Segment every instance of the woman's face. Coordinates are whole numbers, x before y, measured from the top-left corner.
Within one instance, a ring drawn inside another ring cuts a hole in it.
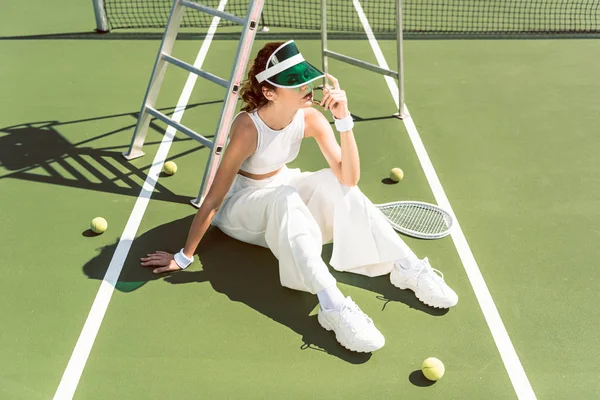
[[[270,100],[287,108],[294,109],[304,108],[312,106],[313,94],[312,82],[294,89],[277,87],[271,98],[267,97]]]

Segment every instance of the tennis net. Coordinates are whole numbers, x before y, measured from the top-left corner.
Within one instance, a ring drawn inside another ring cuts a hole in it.
[[[600,0],[404,0],[402,5],[404,32],[428,34],[485,34],[600,33]],[[103,0],[110,29],[131,28],[161,28],[166,25],[172,4],[172,0]],[[321,30],[321,0],[266,0],[261,21],[262,26],[315,30]],[[327,5],[327,30],[354,32],[364,30],[351,0],[328,0]],[[396,32],[396,0],[359,0],[374,32]],[[208,27],[213,17],[189,9],[184,15],[181,27]],[[224,10],[244,18],[248,5],[248,0],[229,0]],[[197,1],[214,8],[218,6],[218,0]],[[222,20],[221,26],[231,25],[230,21]]]

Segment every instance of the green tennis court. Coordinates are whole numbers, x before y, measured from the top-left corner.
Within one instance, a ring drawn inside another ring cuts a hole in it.
[[[104,35],[93,32],[96,23],[91,2],[63,1],[59,5],[37,0],[6,4],[0,16],[0,230],[2,237],[0,259],[5,275],[0,284],[0,399],[60,399],[59,384],[72,389],[75,399],[515,399],[600,399],[600,348],[597,337],[599,290],[597,269],[600,217],[600,135],[600,43],[597,34],[476,35],[412,34],[404,42],[405,94],[411,118],[400,120],[392,116],[398,110],[385,77],[330,59],[329,68],[348,94],[362,164],[360,188],[375,204],[407,199],[436,203],[446,197],[458,220],[458,231],[442,239],[428,241],[402,237],[420,257],[427,256],[461,298],[457,306],[445,312],[425,306],[408,290],[393,288],[387,276],[372,278],[332,271],[342,291],[353,298],[374,321],[386,338],[385,348],[368,355],[346,351],[316,321],[317,297],[280,287],[276,258],[266,249],[238,242],[213,227],[202,240],[191,268],[171,275],[157,276],[139,266],[139,257],[155,250],[176,251],[182,246],[196,209],[188,201],[197,196],[208,155],[206,148],[178,132],[169,149],[162,121],[152,121],[142,157],[128,162],[121,155],[129,145],[163,31],[157,28],[117,29]],[[212,138],[223,103],[224,90],[208,81],[197,80],[181,122]],[[238,44],[234,28],[225,28],[211,40],[202,69],[223,76],[229,75]],[[318,32],[276,26],[256,37],[253,54],[268,41],[294,38],[306,58],[319,65],[321,46]],[[330,36],[330,49],[377,65],[372,42],[359,32]],[[169,66],[156,108],[172,116],[189,74]],[[184,28],[173,55],[192,64],[204,42],[206,29]],[[312,171],[328,167],[316,144],[307,140],[293,166]],[[176,161],[179,170],[173,177],[161,174],[150,195],[144,195],[150,168],[166,159]],[[431,355],[444,361],[447,374],[437,383],[428,382],[419,371],[423,360]],[[396,69],[395,37],[381,33],[376,42],[392,69]],[[108,230],[100,236],[89,232],[89,222],[98,215],[108,219]],[[406,175],[399,184],[386,184],[390,168],[401,167]],[[113,289],[106,281],[106,272],[120,261],[123,265]],[[585,11],[588,25],[600,20],[597,2]],[[328,262],[332,245],[324,246],[323,257]]]

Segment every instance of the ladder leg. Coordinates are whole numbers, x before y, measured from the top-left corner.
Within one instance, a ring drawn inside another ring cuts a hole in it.
[[[170,55],[185,11],[179,0],[174,0],[167,26],[164,34],[162,40],[144,99],[132,139],[128,151],[122,155],[129,160],[143,156],[142,146],[143,146],[151,119],[151,115],[146,112],[146,107],[149,106],[154,108],[168,64],[162,57],[163,53]]]
[[[238,94],[247,66],[263,6],[265,0],[251,0],[246,17],[246,23],[244,27],[238,47],[231,76],[230,83],[219,120],[213,147],[210,152],[199,193],[197,198],[190,201],[194,206],[199,207],[206,196],[213,182],[228,136],[231,123],[237,102]]]

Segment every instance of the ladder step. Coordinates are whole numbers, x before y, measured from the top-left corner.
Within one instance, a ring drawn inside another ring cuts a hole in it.
[[[214,16],[220,17],[239,24],[241,25],[245,25],[246,19],[236,16],[232,14],[217,10],[210,7],[193,2],[185,0],[180,0],[180,3],[184,6],[194,9],[198,11],[204,12]]]
[[[210,149],[214,148],[214,143],[210,140],[181,124],[177,122],[153,108],[149,106],[145,106],[145,111],[168,125],[174,128],[183,133],[189,137],[198,141]]]
[[[347,56],[327,50],[323,50],[323,55],[330,57],[334,59],[372,71],[384,75],[393,77],[398,79],[398,72],[383,68],[376,65]]]
[[[169,55],[162,52],[162,58],[172,64],[180,67],[199,76],[219,85],[225,88],[229,88],[229,81],[228,81],[210,73],[199,69],[187,63]]]

